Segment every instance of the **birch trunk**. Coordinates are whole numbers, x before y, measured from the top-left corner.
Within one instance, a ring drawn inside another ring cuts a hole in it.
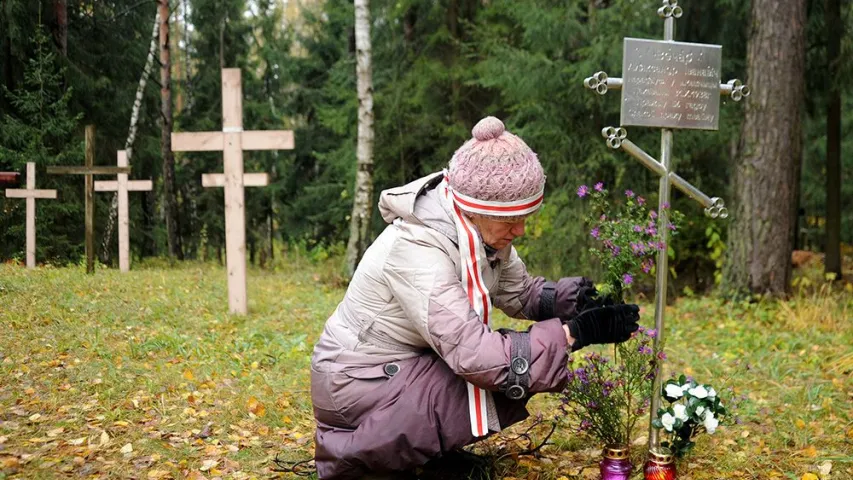
[[[160,14],[159,10],[155,14],[155,19],[148,54],[144,68],[139,80],[138,86],[130,118],[129,129],[124,148],[127,153],[128,165],[132,164],[133,146],[138,129],[138,122],[145,90],[153,65],[158,45],[159,33]],[[114,194],[112,199],[109,216],[102,246],[102,255],[103,263],[109,263],[110,251],[109,247],[117,216],[117,209],[118,195]]]
[[[374,119],[373,110],[370,25],[369,0],[355,0],[355,29],[357,84],[359,106],[358,117],[357,167],[353,209],[351,214],[350,235],[347,249],[346,264],[347,272],[350,278],[368,246],[373,200],[373,181],[372,177],[373,167]]]
[[[176,190],[175,189],[175,162],[171,144],[172,122],[171,62],[169,33],[170,35],[169,25],[170,15],[169,0],[159,0],[160,20],[161,101],[161,120],[162,124],[161,137],[161,150],[163,165],[163,207],[167,229],[167,241],[170,258],[182,260],[183,256],[178,227]]]
[[[728,253],[724,270],[724,288],[733,293],[767,293],[778,296],[786,295],[789,286],[800,167],[802,155],[802,120],[804,99],[806,0],[777,1],[773,0],[753,0],[748,47],[748,81],[754,93],[746,99],[746,113],[740,140],[733,181],[735,211],[729,231]]]

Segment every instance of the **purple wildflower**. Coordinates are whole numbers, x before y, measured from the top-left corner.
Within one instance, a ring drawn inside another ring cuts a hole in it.
[[[599,227],[596,227],[591,230],[590,234],[593,238],[598,239],[600,238],[600,234]]]
[[[652,236],[656,236],[657,234],[657,229],[653,226],[649,226],[651,227],[647,227],[645,231],[648,235]]]
[[[668,226],[668,228],[672,231],[676,231],[677,229],[676,225],[675,225],[671,223]]]
[[[657,354],[658,359],[662,360],[666,360],[667,358],[667,356],[665,352],[661,351]]]
[[[592,423],[588,420],[584,419],[581,423],[579,427],[579,431],[584,431],[588,430],[592,427]]]
[[[648,274],[651,270],[654,265],[654,261],[651,259],[647,259],[643,261],[642,266],[642,270],[645,271],[643,272]]]
[[[599,182],[595,184],[594,189],[599,192],[600,192],[603,190],[604,186],[603,182]]]
[[[665,202],[662,204],[662,208],[665,209],[669,209],[670,207],[670,206],[669,202]]]
[[[638,347],[638,352],[642,354],[647,355],[652,354],[653,351],[652,348],[647,345],[643,344]]]
[[[627,198],[633,198],[635,195],[633,191],[629,189],[625,191],[625,194]]]
[[[617,246],[613,246],[612,249],[612,256],[614,257],[618,256],[621,252],[621,247]]]
[[[629,273],[628,275],[627,273],[623,275],[622,279],[625,285],[628,285],[632,284],[633,280],[633,278]]]
[[[633,231],[639,233],[640,233],[643,231],[643,227],[639,225],[636,225],[633,227]]]
[[[638,204],[642,206],[643,204],[644,206],[646,202],[645,200],[642,196],[638,196],[637,199]]]
[[[578,187],[577,192],[578,197],[582,198],[589,194],[589,188],[585,185],[580,185],[582,186]]]
[[[600,221],[602,221],[602,222],[606,220],[606,215],[602,214],[600,217]]]
[[[650,210],[649,213],[650,218],[655,219],[659,216],[655,210]]]
[[[655,329],[650,329],[646,331],[646,335],[651,338],[655,338],[657,335],[657,330]]]

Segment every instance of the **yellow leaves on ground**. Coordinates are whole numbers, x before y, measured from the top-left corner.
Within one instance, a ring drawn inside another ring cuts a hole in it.
[[[187,380],[188,381],[192,381],[194,378],[193,372],[191,370],[187,369],[183,371],[183,378]]]
[[[247,409],[251,415],[258,417],[262,417],[266,414],[266,409],[264,405],[255,397],[251,396],[247,401],[246,405]]]
[[[805,473],[801,478],[801,480],[819,480],[819,477],[816,475],[812,473]]]

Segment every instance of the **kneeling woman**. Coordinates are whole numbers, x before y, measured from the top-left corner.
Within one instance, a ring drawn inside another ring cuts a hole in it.
[[[605,305],[596,302],[591,282],[579,276],[552,281],[529,276],[511,241],[524,234],[526,217],[541,207],[546,177],[536,155],[520,138],[506,131],[501,120],[489,116],[474,126],[473,137],[456,151],[447,170],[383,192],[378,207],[389,225],[366,252],[342,301],[328,320],[313,353],[311,387],[316,427],[315,462],[320,479],[354,479],[368,472],[390,472],[410,469],[527,418],[526,402],[533,393],[561,390],[567,380],[567,349],[576,350],[590,344],[625,341],[638,327],[637,305]],[[493,305],[512,317],[537,321],[526,332],[494,331],[489,327]]]

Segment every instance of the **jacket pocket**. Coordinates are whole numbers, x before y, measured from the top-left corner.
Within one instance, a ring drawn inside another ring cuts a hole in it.
[[[349,369],[342,371],[347,377],[363,380],[386,379],[390,377],[386,373],[384,364],[376,365],[375,366],[363,367]]]

